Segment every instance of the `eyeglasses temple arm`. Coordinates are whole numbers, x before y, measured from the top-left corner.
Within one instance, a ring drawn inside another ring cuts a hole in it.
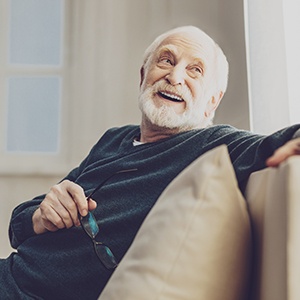
[[[103,186],[106,182],[114,176],[118,174],[123,173],[137,171],[138,169],[134,168],[136,169],[130,169],[122,170],[118,171],[111,175],[99,184],[87,197],[87,201]]]

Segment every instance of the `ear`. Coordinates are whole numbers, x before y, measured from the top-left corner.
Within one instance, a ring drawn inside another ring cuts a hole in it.
[[[144,79],[144,66],[142,66],[140,70],[140,88],[142,84]]]
[[[212,96],[212,97],[207,104],[207,106],[205,112],[205,116],[207,116],[207,117],[216,110],[220,103],[222,98],[223,98],[224,93],[222,91],[216,96]]]

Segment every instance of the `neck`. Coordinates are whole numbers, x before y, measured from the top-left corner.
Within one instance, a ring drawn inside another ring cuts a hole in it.
[[[148,119],[144,118],[143,117],[141,124],[141,131],[140,142],[147,143],[154,142],[171,137],[172,136],[181,132],[179,128],[170,129],[165,127],[161,127],[151,123]]]

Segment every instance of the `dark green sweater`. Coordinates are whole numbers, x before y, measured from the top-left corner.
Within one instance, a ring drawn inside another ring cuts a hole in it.
[[[128,126],[112,129],[106,132],[79,167],[70,172],[65,178],[80,184],[87,194],[100,182],[118,170],[135,168],[139,171],[129,173],[119,174],[109,180],[105,186],[97,192],[93,198],[97,201],[98,205],[94,213],[100,228],[97,240],[104,242],[112,249],[119,261],[128,249],[145,217],[167,185],[188,165],[205,152],[221,144],[226,144],[242,191],[250,174],[254,171],[264,168],[266,158],[270,156],[274,150],[292,138],[299,125],[290,127],[269,136],[256,135],[246,131],[241,131],[229,126],[218,125],[204,129],[188,131],[157,142],[133,146],[133,138],[139,136],[140,130],[138,126]],[[43,195],[16,207],[13,213],[9,231],[12,245],[19,251],[4,260],[0,260],[0,300],[9,295],[10,299],[31,299],[30,295],[35,299],[97,299],[112,272],[105,269],[95,255],[92,242],[79,226],[41,235],[35,235],[32,228],[32,214],[43,199]]]

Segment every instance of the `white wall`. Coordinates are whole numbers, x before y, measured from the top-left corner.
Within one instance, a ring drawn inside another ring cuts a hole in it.
[[[228,90],[216,115],[216,123],[229,123],[240,128],[249,129],[249,124],[244,31],[243,8],[243,1],[229,0],[110,0],[103,1],[94,0],[68,0],[70,7],[69,33],[66,37],[70,47],[66,57],[70,67],[69,100],[67,109],[70,113],[67,126],[68,154],[68,165],[76,166],[99,137],[108,127],[131,123],[139,123],[140,115],[137,106],[137,100],[139,81],[139,71],[142,60],[143,51],[156,36],[164,31],[176,26],[185,25],[195,25],[200,27],[215,39],[223,49],[228,58],[230,65],[230,76]],[[0,257],[7,256],[11,249],[8,245],[7,233],[9,217],[12,209],[19,203],[29,199],[38,194],[48,191],[50,186],[56,182],[64,174],[54,174],[50,176],[43,174],[36,174],[20,175],[16,173],[9,176],[3,174],[0,178]],[[43,162],[47,167],[47,159]]]

